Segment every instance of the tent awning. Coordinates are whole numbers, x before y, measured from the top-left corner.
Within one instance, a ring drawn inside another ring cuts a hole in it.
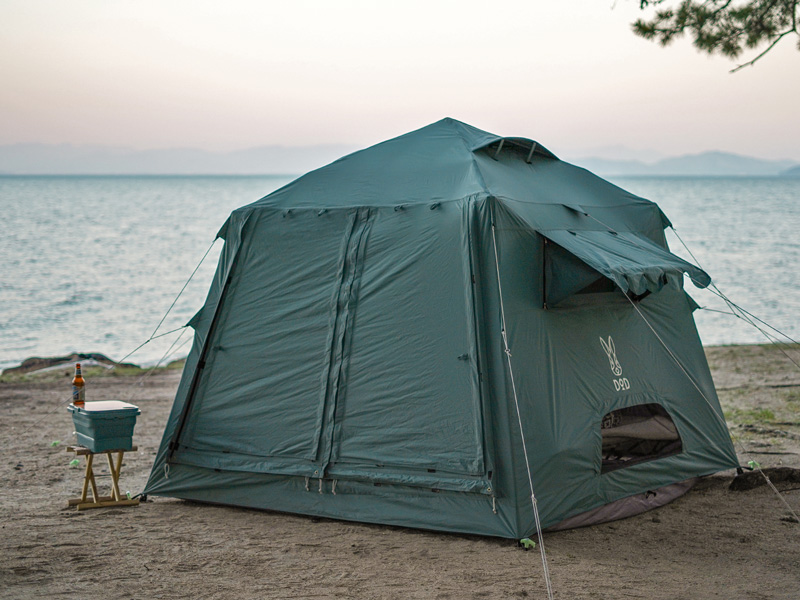
[[[584,288],[598,278],[597,273],[609,279],[625,292],[641,295],[647,292],[656,292],[671,278],[679,278],[686,272],[697,287],[704,288],[710,284],[711,278],[706,272],[671,253],[644,236],[630,232],[549,230],[538,232],[567,252],[549,252],[547,259],[547,273],[549,277],[547,288],[547,299],[549,304],[554,304]],[[585,266],[577,269],[575,257]],[[592,270],[587,271],[585,265]]]

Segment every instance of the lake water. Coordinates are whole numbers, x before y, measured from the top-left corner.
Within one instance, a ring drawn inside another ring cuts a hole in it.
[[[0,270],[0,368],[16,365],[27,357],[68,354],[73,351],[101,352],[119,360],[148,338],[213,240],[231,210],[256,200],[291,180],[285,177],[0,177]],[[659,203],[689,247],[723,292],[740,305],[797,339],[800,335],[800,297],[797,275],[800,264],[800,180],[772,178],[616,178],[613,182],[630,191]],[[184,325],[203,303],[223,241],[218,241],[158,332],[165,332]],[[702,310],[695,314],[704,344],[752,343],[766,341],[758,331],[730,316]],[[128,359],[133,362],[153,365],[174,343],[177,333],[152,341]],[[689,291],[701,306],[727,311],[724,303],[708,292],[688,285]],[[188,354],[191,335],[187,331],[172,349],[172,359]],[[672,234],[667,235],[674,253],[690,258]]]

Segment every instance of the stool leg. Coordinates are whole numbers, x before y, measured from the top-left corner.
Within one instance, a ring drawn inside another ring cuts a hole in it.
[[[116,472],[117,486],[121,473],[121,469],[124,452],[125,451],[118,451],[116,465]]]
[[[120,501],[120,493],[118,483],[119,473],[118,469],[119,468],[115,469],[114,462],[112,457],[111,452],[106,452],[107,459],[111,476],[112,484],[112,497],[114,501]]]
[[[80,499],[80,503],[85,503],[87,499],[88,488],[91,480],[92,472],[92,460],[93,456],[91,454],[86,457],[85,475]]]
[[[95,479],[93,472],[93,454],[89,454],[87,457],[87,475],[91,486],[93,501],[95,502],[99,502],[99,496]]]

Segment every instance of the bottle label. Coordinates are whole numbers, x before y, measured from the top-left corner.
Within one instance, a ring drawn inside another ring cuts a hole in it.
[[[72,397],[73,403],[84,403],[85,399],[85,386],[77,386],[73,385],[72,393]]]

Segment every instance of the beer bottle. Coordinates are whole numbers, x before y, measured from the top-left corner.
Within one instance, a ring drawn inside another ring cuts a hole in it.
[[[72,382],[72,403],[76,406],[82,407],[85,403],[85,382],[82,376],[80,363],[76,363],[75,368],[75,375]]]

